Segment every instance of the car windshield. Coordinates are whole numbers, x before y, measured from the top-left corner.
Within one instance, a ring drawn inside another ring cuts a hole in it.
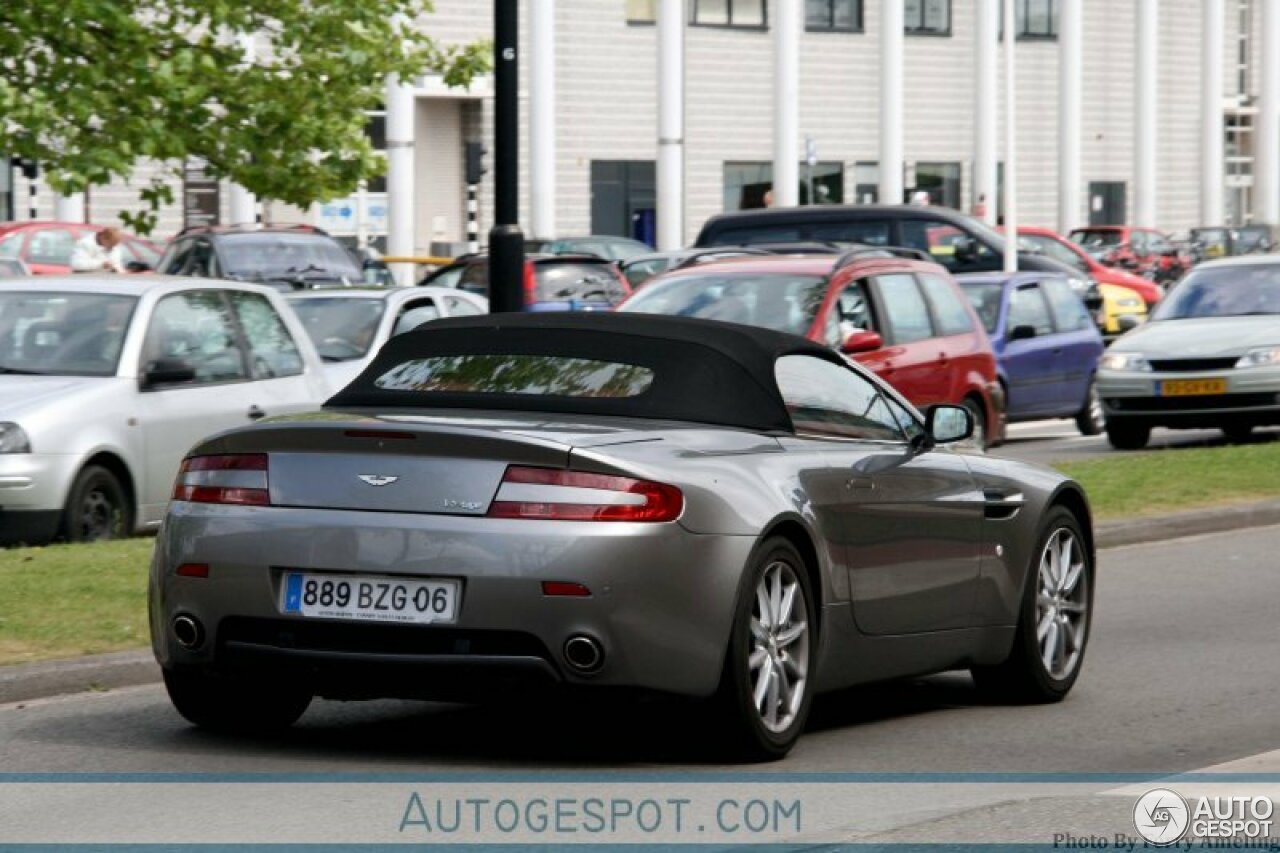
[[[1280,315],[1280,263],[1266,265],[1232,266],[1195,270],[1169,293],[1150,318],[1154,321],[1195,318],[1264,315]]]
[[[137,299],[132,296],[97,293],[33,291],[0,291],[0,373],[55,375],[108,376],[115,374],[124,340]]]
[[[622,306],[621,311],[694,317],[738,323],[805,335],[813,324],[826,293],[827,281],[826,277],[789,273],[755,273],[687,275],[652,284]]]
[[[1051,237],[1038,234],[1021,234],[1019,238],[1020,243],[1027,244],[1050,258],[1064,263],[1082,272],[1088,272],[1088,266],[1084,260],[1068,246]]]
[[[254,280],[274,278],[289,278],[357,282],[363,281],[363,273],[357,267],[347,251],[328,238],[318,234],[265,232],[259,233],[224,235],[221,240],[220,249],[225,262],[225,274],[230,277]]]
[[[998,324],[1003,288],[1003,284],[996,282],[970,283],[961,281],[962,289],[982,321],[984,327],[988,334],[994,334]]]
[[[380,321],[386,308],[386,301],[378,298],[338,297],[290,298],[290,303],[322,358],[327,361],[344,361],[360,359],[368,353],[375,339]]]
[[[1088,250],[1109,249],[1121,244],[1121,232],[1117,230],[1106,229],[1106,230],[1078,229],[1070,233],[1070,239]]]

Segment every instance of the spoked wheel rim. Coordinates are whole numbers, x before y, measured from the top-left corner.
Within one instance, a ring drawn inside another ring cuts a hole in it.
[[[750,624],[752,648],[747,663],[752,702],[764,727],[775,734],[789,730],[800,711],[806,694],[810,651],[810,631],[805,596],[795,569],[786,562],[776,561],[769,564],[762,575],[756,589]]]
[[[95,541],[110,538],[114,531],[117,508],[109,496],[101,488],[95,488],[86,493],[81,503],[80,522],[80,530],[82,541]]]
[[[1066,528],[1058,528],[1049,538],[1042,553],[1039,565],[1039,587],[1037,601],[1037,639],[1042,663],[1047,673],[1056,680],[1067,679],[1078,667],[1086,642],[1089,617],[1089,579],[1085,553],[1073,532]]]

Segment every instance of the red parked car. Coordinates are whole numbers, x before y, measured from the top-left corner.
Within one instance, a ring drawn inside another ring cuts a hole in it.
[[[617,309],[623,311],[700,317],[788,331],[841,350],[886,379],[919,408],[945,403],[965,406],[972,412],[979,441],[990,446],[1003,440],[1005,428],[1004,396],[998,382],[995,354],[978,318],[950,273],[913,249],[854,248],[841,255],[802,255],[744,256],[680,269],[655,277]]]
[[[76,242],[86,234],[103,230],[107,226],[90,224],[50,221],[0,222],[0,258],[15,258],[24,261],[32,274],[70,274],[70,258]],[[150,242],[124,233],[123,250],[125,264],[145,265],[146,269],[153,269],[160,257],[160,249]]]
[[[1150,309],[1163,298],[1163,290],[1150,280],[1125,270],[1105,265],[1092,256],[1079,245],[1048,228],[1031,226],[1019,226],[1018,231],[1020,243],[1032,245],[1046,256],[1070,265],[1083,272],[1100,284],[1110,284],[1124,287],[1137,292]]]
[[[1093,258],[1106,266],[1123,268],[1158,282],[1171,282],[1181,277],[1190,267],[1190,262],[1166,235],[1154,229],[1135,226],[1117,225],[1113,226],[1091,226],[1070,231],[1069,238]]]

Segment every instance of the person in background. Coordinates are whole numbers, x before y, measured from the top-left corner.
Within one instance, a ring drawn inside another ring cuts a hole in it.
[[[985,194],[980,194],[972,207],[971,215],[976,218],[981,219],[985,218],[987,211],[986,197]]]
[[[101,272],[125,273],[122,239],[119,229],[108,227],[97,232],[88,234],[76,243],[70,259],[71,271],[78,273]]]
[[[929,192],[924,190],[915,190],[910,197],[910,204],[916,206],[929,206],[931,203],[931,198]]]

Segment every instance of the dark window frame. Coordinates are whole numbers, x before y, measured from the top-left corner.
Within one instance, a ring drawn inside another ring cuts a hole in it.
[[[945,29],[939,29],[926,27],[926,18],[927,0],[921,0],[919,21],[917,25],[905,19],[905,8],[904,12],[904,34],[913,36],[946,38],[953,36],[953,26],[954,10],[952,0],[946,0],[947,17]]]
[[[865,33],[865,0],[846,0],[854,4],[856,11],[856,22],[852,27],[835,26],[835,4],[842,0],[805,0],[805,31],[817,33]],[[827,10],[827,19],[828,23],[824,26],[812,26],[809,21],[809,5],[814,2],[825,3]]]
[[[689,26],[700,27],[714,29],[725,29],[755,31],[768,31],[770,24],[768,0],[760,0],[762,11],[762,21],[758,23],[734,23],[734,10],[735,4],[744,0],[724,0],[727,4],[728,23],[719,23],[699,22],[698,17],[698,8],[699,0],[693,0],[689,8]]]
[[[1057,41],[1059,31],[1059,5],[1057,0],[1017,0],[1015,11],[1015,36],[1018,41]],[[1048,32],[1033,32],[1029,30],[1030,8],[1032,3],[1047,3],[1049,28]]]

